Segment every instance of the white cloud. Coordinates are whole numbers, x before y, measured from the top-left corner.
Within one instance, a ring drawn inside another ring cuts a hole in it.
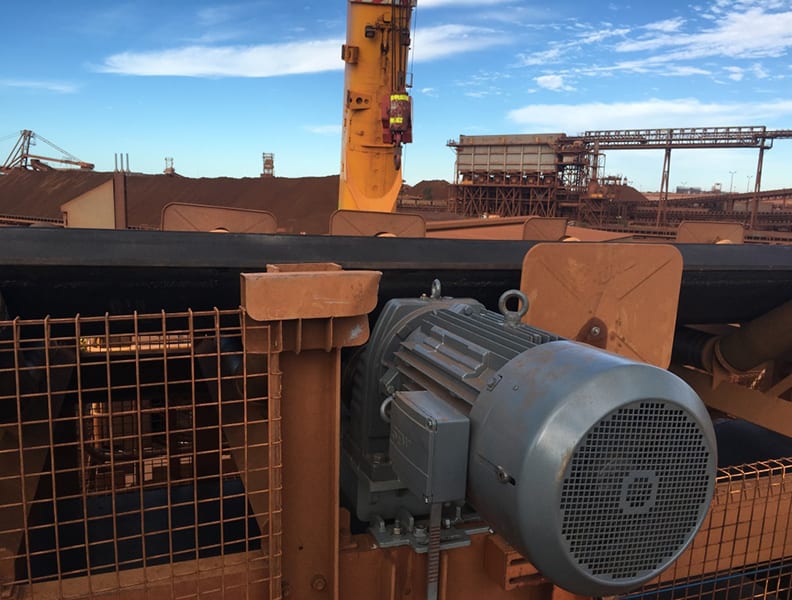
[[[198,44],[162,50],[118,53],[107,57],[98,70],[102,72],[144,76],[227,77],[268,77],[341,70],[344,65],[340,58],[340,49],[343,39],[331,39],[244,46],[215,46]],[[501,33],[490,29],[460,25],[449,24],[419,29],[414,40],[416,62],[427,61],[507,43],[508,38]]]
[[[52,92],[66,94],[76,93],[79,89],[77,85],[69,83],[63,82],[40,80],[28,80],[0,79],[0,87],[9,87]]]
[[[341,69],[343,65],[338,50],[343,42],[339,38],[298,43],[270,44],[243,47],[237,46],[214,47],[197,45],[158,51],[136,52],[126,52],[109,56],[99,70],[105,72],[131,75],[158,76],[217,77],[223,76],[242,77],[268,77],[282,75],[310,73]]]
[[[530,105],[508,112],[508,118],[526,131],[565,131],[571,134],[590,130],[613,129],[711,126],[764,124],[792,117],[792,100],[781,100],[772,102],[742,103],[706,103],[694,98],[667,99],[656,99],[634,102],[563,104],[538,104]]]
[[[630,28],[612,28],[608,27],[608,28],[588,32],[580,36],[580,42],[584,44],[591,44],[600,42],[613,37],[622,37],[626,35],[630,32]]]
[[[728,78],[734,81],[740,82],[739,81],[743,80],[744,76],[744,71],[741,67],[733,66],[729,66],[724,69],[729,73]]]
[[[503,33],[492,29],[486,28],[453,24],[448,24],[434,27],[418,28],[415,33],[413,47],[416,62],[421,62],[509,43],[511,39]]]
[[[670,33],[678,31],[685,22],[685,20],[679,16],[675,18],[667,19],[647,24],[643,26],[643,28],[651,31],[659,31],[661,32]]]
[[[670,65],[658,74],[664,76],[678,76],[711,75],[710,71],[696,67],[681,65]]]
[[[330,124],[328,125],[307,125],[303,128],[310,133],[321,135],[340,135],[342,128],[340,124]]]
[[[769,77],[769,74],[761,64],[756,63],[751,66],[751,71],[756,79],[764,79]]]
[[[424,87],[419,90],[421,94],[434,98],[438,98],[438,94],[436,89],[432,87]]]
[[[480,7],[481,6],[500,4],[507,3],[513,0],[418,0],[418,9],[429,9],[448,6],[463,6],[467,5]]]
[[[686,60],[716,56],[736,58],[776,57],[781,55],[792,46],[792,10],[782,12],[770,13],[761,8],[751,8],[742,12],[730,12],[721,17],[712,28],[690,34],[675,33],[669,36],[664,30],[658,35],[640,39],[624,41],[617,45],[617,50],[621,52],[662,51],[668,53],[655,58],[663,60]],[[713,12],[720,9],[714,7]]]
[[[478,99],[496,96],[502,96],[503,92],[499,89],[493,87],[488,89],[481,89],[477,90],[473,89],[463,92],[465,96]]]
[[[525,66],[541,65],[558,61],[561,57],[561,47],[550,48],[550,49],[529,54],[518,54],[519,64]]]
[[[765,79],[769,77],[769,74],[761,64],[756,63],[747,68],[743,68],[738,66],[727,66],[723,68],[728,74],[728,78],[734,81],[742,81],[747,75],[751,75],[756,79]]]
[[[534,80],[537,84],[539,86],[545,89],[553,91],[573,91],[574,88],[566,84],[563,76],[556,74],[552,74],[550,75],[546,75],[535,77]]]
[[[749,75],[758,80],[778,76],[772,71],[778,67],[778,58],[787,56],[792,47],[792,2],[788,0],[718,0],[705,6],[692,7],[692,16],[679,16],[628,27],[607,22],[592,25],[572,18],[563,29],[568,32],[567,37],[555,36],[548,47],[517,55],[519,66],[533,66],[554,63],[554,74],[563,76],[565,86],[576,86],[580,78],[613,76],[621,72],[645,75],[684,77],[697,76],[716,78],[716,73],[723,73],[723,67],[717,64],[718,59],[726,59],[728,64],[737,63],[738,69],[725,73],[733,82],[744,81]],[[744,65],[738,62],[765,59],[765,64]],[[568,63],[565,68],[558,67],[563,62]],[[729,81],[724,77],[719,83]]]

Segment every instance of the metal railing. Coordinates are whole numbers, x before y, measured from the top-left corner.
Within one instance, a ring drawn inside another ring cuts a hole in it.
[[[724,469],[720,471],[713,503],[702,528],[691,545],[673,565],[656,580],[637,592],[623,596],[621,600],[717,600],[746,600],[751,599],[786,600],[792,596],[792,459],[781,459]]]

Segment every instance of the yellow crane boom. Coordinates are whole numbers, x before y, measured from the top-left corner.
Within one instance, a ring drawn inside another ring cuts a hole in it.
[[[342,48],[342,57],[345,62],[344,104],[339,209],[390,212],[394,210],[401,185],[401,158],[402,144],[412,141],[411,99],[407,91],[407,66],[410,43],[410,24],[415,0],[349,0],[347,18],[347,39]]]

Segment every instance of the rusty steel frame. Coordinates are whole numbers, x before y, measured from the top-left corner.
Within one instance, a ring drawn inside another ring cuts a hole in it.
[[[163,207],[161,213],[161,230],[166,231],[192,231],[238,233],[276,233],[278,226],[276,216],[268,211],[214,206],[176,202],[170,202]]]
[[[745,229],[741,223],[730,222],[700,221],[682,221],[678,227],[675,239],[676,243],[705,243],[709,244],[718,243],[729,243],[742,244],[745,240]]]
[[[337,210],[330,217],[329,233],[333,236],[402,237],[419,238],[426,237],[427,223],[421,215],[413,214],[385,213],[370,211]]]
[[[597,244],[573,244],[560,242],[536,244],[524,257],[520,289],[528,299],[528,311],[523,320],[527,323],[569,339],[577,340],[632,359],[665,368],[670,365],[683,268],[682,255],[672,245],[615,243]]]
[[[55,162],[78,167],[84,170],[94,170],[94,164],[83,161],[59,147],[42,136],[37,134],[30,130],[22,130],[18,139],[5,161],[0,167],[0,173],[6,173],[16,169],[53,170],[50,166],[41,161]],[[40,140],[62,154],[63,158],[47,157],[30,153],[30,146],[35,144],[35,140]]]
[[[452,185],[450,205],[455,213],[470,216],[479,216],[485,214],[498,215],[502,217],[530,216],[555,217],[556,213],[555,193],[556,183],[555,178],[548,177],[546,182],[537,182],[524,185],[514,185],[507,183],[468,183]]]
[[[746,211],[746,224],[754,231],[759,225],[759,204],[763,196],[761,189],[765,151],[772,148],[774,139],[792,139],[792,130],[769,130],[764,126],[731,126],[727,127],[709,127],[588,131],[578,136],[560,135],[554,143],[556,154],[556,184],[548,189],[548,196],[537,209],[528,201],[535,192],[528,192],[536,185],[528,173],[505,173],[501,171],[462,172],[456,167],[456,182],[451,186],[450,209],[464,215],[475,216],[486,213],[508,216],[528,215],[547,216],[562,216],[600,227],[604,226],[607,216],[606,205],[588,189],[590,182],[597,182],[600,175],[600,158],[602,151],[656,149],[664,151],[659,201],[651,209],[653,214],[651,222],[657,227],[668,225],[671,150],[677,149],[755,148],[759,151],[753,190],[746,195],[750,200],[750,205]],[[498,143],[520,145],[525,142],[517,139],[509,143],[509,136],[501,136]],[[451,141],[448,146],[459,148],[463,143]]]
[[[338,500],[340,485],[340,392],[341,348],[360,345],[369,339],[368,314],[376,305],[380,273],[372,271],[347,272],[332,264],[316,265],[269,265],[267,274],[242,274],[242,302],[252,320],[277,323],[277,334],[272,341],[276,347],[268,349],[263,339],[250,339],[249,351],[255,353],[278,348],[282,369],[283,485],[283,592],[285,597],[299,598],[322,597],[337,599],[339,595],[340,510]]]

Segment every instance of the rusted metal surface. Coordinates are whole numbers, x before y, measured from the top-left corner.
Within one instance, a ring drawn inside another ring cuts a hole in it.
[[[575,226],[567,226],[567,233],[570,237],[564,241],[603,242],[610,241],[631,241],[632,237],[630,234]]]
[[[763,363],[783,356],[792,350],[792,301],[788,301],[770,311],[764,315],[753,320],[718,341],[716,348],[716,353],[722,360],[723,366],[738,371],[745,371],[755,368]]]
[[[484,219],[480,218],[436,221],[427,223],[427,237],[431,238],[454,239],[501,240],[522,240],[526,217],[505,217],[503,218],[490,218]]]
[[[530,217],[524,223],[522,239],[528,240],[545,241],[560,241],[566,236],[567,230],[567,219],[563,218],[552,218]]]
[[[785,388],[779,388],[768,393],[726,381],[721,381],[714,385],[712,375],[701,371],[673,365],[671,370],[687,382],[699,395],[708,407],[750,422],[792,438],[792,403],[779,397],[783,393],[788,391],[792,384],[788,381]]]
[[[333,213],[331,217],[329,230],[331,235],[352,236],[385,236],[415,238],[426,237],[426,224],[423,218],[419,215],[374,212],[367,211],[340,210]]]
[[[301,272],[282,272],[258,274],[242,273],[241,278],[243,304],[252,318],[260,321],[283,320],[305,320],[319,318],[355,317],[368,314],[376,305],[380,273],[369,271],[305,271]]]
[[[277,320],[277,336],[271,340],[252,335],[246,348],[252,353],[278,350],[281,370],[283,457],[283,596],[294,598],[339,598],[340,511],[338,502],[340,458],[340,392],[341,348],[360,345],[368,339],[368,313],[376,304],[380,272],[344,272],[334,265],[271,266],[267,274],[242,274],[242,302],[251,320],[261,323]]]
[[[351,544],[341,552],[341,597],[345,600],[420,600],[425,598],[425,592],[427,571],[426,554],[416,554],[409,546],[382,550],[372,544],[373,539],[366,534],[351,537]],[[535,585],[505,590],[500,583],[492,579],[484,568],[485,556],[489,535],[476,535],[471,538],[471,546],[441,552],[438,599],[443,600],[476,600],[484,598],[488,600],[550,600],[563,597],[555,594],[553,585],[539,579]]]
[[[172,202],[162,208],[161,230],[166,231],[193,231],[216,232],[249,233],[275,233],[277,229],[277,219],[271,212],[259,210],[232,208]]]
[[[272,325],[249,323],[242,310],[119,315],[0,322],[0,489],[0,584],[4,593],[26,598],[152,598],[281,597],[281,451],[279,367],[276,350],[267,350],[252,356],[245,352],[248,337],[272,339]]]
[[[675,242],[680,243],[731,243],[740,244],[744,242],[745,230],[741,223],[729,222],[703,222],[683,221],[679,226]]]
[[[562,244],[547,243],[534,246],[527,254],[523,263],[521,289],[530,300],[525,322],[570,339],[577,339],[630,358],[665,368],[670,364],[683,264],[680,252],[671,246],[643,244]]]
[[[490,577],[506,591],[528,586],[533,586],[548,582],[539,573],[537,569],[498,535],[491,535],[486,539],[484,553],[484,567]]]
[[[113,198],[114,220],[115,229],[126,229],[128,225],[128,210],[129,204],[127,182],[127,174],[122,171],[116,171],[113,175]]]

